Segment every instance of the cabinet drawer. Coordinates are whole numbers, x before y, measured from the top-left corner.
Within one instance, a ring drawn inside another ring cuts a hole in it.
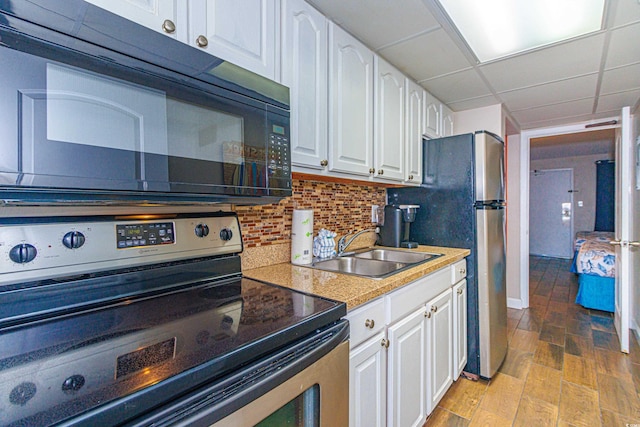
[[[359,344],[374,335],[385,327],[385,302],[384,298],[379,298],[360,307],[348,313],[346,317],[350,324],[350,346],[352,349]]]
[[[425,304],[426,302],[451,286],[450,279],[450,272],[446,267],[429,275],[415,281],[399,289],[388,294],[385,298],[387,298],[387,323],[391,324],[396,321],[405,316],[418,307]]]
[[[461,280],[466,277],[467,272],[466,265],[466,259],[457,262],[451,266],[451,285],[455,284]]]

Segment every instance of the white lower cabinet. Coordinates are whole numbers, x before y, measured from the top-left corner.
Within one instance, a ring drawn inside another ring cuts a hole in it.
[[[426,337],[428,359],[427,378],[427,414],[432,412],[453,382],[453,311],[451,290],[447,289],[426,304]]]
[[[400,427],[421,426],[451,385],[461,362],[455,358],[455,340],[462,340],[465,344],[464,356],[466,360],[466,292],[456,293],[464,281],[462,266],[466,265],[464,260],[449,267],[445,267],[391,292],[348,313],[351,328],[350,379],[350,427],[379,426]],[[454,314],[461,316],[454,307],[465,312],[464,331],[455,324]],[[453,279],[460,280],[456,285],[456,290],[452,290]]]
[[[457,380],[467,363],[467,281],[464,279],[453,286],[452,290],[453,304],[453,325],[454,337],[453,342],[454,346],[453,351],[453,381]]]
[[[425,385],[427,365],[427,356],[425,311],[423,307],[420,308],[394,324],[388,327],[389,346],[388,385],[389,394],[388,425],[396,427],[407,426],[423,426],[426,415],[426,390]]]

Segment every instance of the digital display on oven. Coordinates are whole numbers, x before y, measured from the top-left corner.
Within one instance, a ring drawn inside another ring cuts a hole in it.
[[[131,374],[174,357],[175,351],[176,337],[170,339],[118,357],[116,365],[116,373],[115,378],[117,379],[125,375]]]
[[[162,245],[175,243],[175,230],[173,222],[164,222],[160,223],[126,224],[116,224],[117,249],[123,249],[137,247]]]

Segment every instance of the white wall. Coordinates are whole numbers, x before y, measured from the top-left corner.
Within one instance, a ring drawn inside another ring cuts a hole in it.
[[[454,134],[458,134],[471,133],[480,130],[486,130],[504,138],[505,121],[501,103],[491,106],[462,111],[454,113]]]
[[[595,155],[570,157],[550,159],[531,160],[530,165],[530,170],[559,169],[573,169],[574,191],[574,204],[573,208],[574,222],[574,232],[581,231],[593,231],[595,223],[596,178],[596,168],[595,161],[600,160],[612,160],[613,158],[601,154]],[[578,201],[583,201],[584,207],[578,207]],[[535,237],[531,235],[531,240]]]
[[[522,308],[521,295],[521,269],[520,256],[521,236],[522,230],[520,214],[521,206],[520,196],[521,178],[521,139],[519,134],[507,136],[506,146],[507,196],[507,228],[506,232],[507,242],[507,259],[506,263],[507,291],[508,306],[514,308]]]

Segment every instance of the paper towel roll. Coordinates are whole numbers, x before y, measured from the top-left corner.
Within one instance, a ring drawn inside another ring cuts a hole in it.
[[[313,235],[313,210],[302,210],[294,209],[292,223],[291,248],[291,263],[296,264],[303,265],[312,263]]]

